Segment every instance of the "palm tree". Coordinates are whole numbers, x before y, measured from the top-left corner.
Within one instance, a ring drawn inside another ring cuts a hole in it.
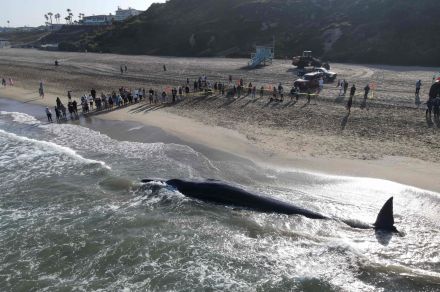
[[[7,20],[8,27],[9,29],[10,22],[11,21]]]
[[[69,22],[69,17],[68,16],[64,18],[66,20],[66,24],[70,23]]]
[[[70,24],[74,23],[73,22],[73,13],[69,13]]]
[[[71,13],[71,9],[67,8],[69,9],[66,10],[68,14],[69,22],[71,25],[72,19],[71,15],[74,15]]]
[[[49,19],[48,15],[46,13],[44,16],[46,20],[46,24],[45,22],[46,26],[47,26]]]
[[[50,12],[46,14],[49,16],[51,25],[53,26],[53,23],[52,18],[53,14],[54,13]]]

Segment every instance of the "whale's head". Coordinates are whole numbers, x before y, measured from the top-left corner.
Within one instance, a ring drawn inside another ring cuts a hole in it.
[[[184,181],[179,179],[172,179],[167,181],[166,180],[166,184],[173,187],[178,190],[182,190],[187,182]]]
[[[189,182],[179,179],[174,179],[168,180],[157,178],[147,178],[140,181],[143,183],[160,183],[165,184],[174,188],[180,191],[182,191],[188,183]]]

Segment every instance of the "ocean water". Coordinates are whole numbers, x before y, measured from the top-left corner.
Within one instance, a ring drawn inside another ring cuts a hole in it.
[[[47,124],[40,114],[42,108],[21,107],[22,112],[13,112],[10,105],[0,112],[0,291],[349,291],[440,291],[440,285],[440,198],[438,194],[383,180],[332,176],[304,172],[294,169],[271,169],[259,167],[250,162],[186,145],[175,138],[156,133],[148,142],[140,137],[154,131],[138,125],[125,125],[124,136],[113,137],[118,124],[95,121],[84,121],[78,124]],[[368,230],[357,230],[337,221],[312,220],[303,217],[261,213],[205,203],[189,199],[171,188],[165,187],[156,193],[138,182],[144,177],[171,178],[217,178],[338,218],[373,223],[382,204],[394,195],[396,225],[403,235],[387,235]]]

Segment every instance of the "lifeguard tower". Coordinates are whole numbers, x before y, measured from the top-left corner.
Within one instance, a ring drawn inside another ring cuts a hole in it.
[[[249,68],[254,68],[262,64],[264,65],[268,64],[272,64],[272,62],[274,58],[274,48],[275,50],[274,44],[271,46],[261,46],[257,45],[256,48],[256,52],[251,54],[251,59],[248,63]]]

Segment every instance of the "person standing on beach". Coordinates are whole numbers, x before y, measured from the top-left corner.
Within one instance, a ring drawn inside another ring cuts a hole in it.
[[[368,96],[370,91],[370,87],[368,83],[364,89],[364,98],[362,103],[361,106],[362,109],[366,108]]]
[[[174,104],[176,101],[177,92],[176,88],[173,88],[172,91],[172,103]]]
[[[198,83],[199,82],[195,81],[194,80],[193,87],[194,92],[196,92],[198,88]]]
[[[440,97],[438,94],[437,97],[433,99],[432,103],[433,107],[434,116],[434,120],[437,125],[437,127],[440,127]]]
[[[39,94],[41,98],[44,98],[44,88],[43,81],[40,81],[39,86]]]
[[[256,97],[256,89],[257,91],[256,86],[253,86],[252,91],[252,99],[255,99]]]
[[[427,106],[426,115],[427,119],[429,119],[428,123],[431,122],[432,124],[431,115],[432,111],[434,110],[434,118],[437,124],[439,124],[440,104],[440,98],[439,100],[440,92],[440,81],[436,80],[430,89],[428,103],[427,101]]]
[[[127,65],[124,65],[125,73],[129,70],[128,69]]]
[[[280,96],[280,100],[278,101],[283,102],[284,100],[284,89],[281,83],[279,83],[278,87],[278,91]]]
[[[353,99],[355,95],[356,89],[355,85],[354,83],[352,87],[351,87],[349,100],[347,102],[347,107],[346,105],[349,115],[351,112],[351,108],[353,103]]]
[[[348,89],[349,84],[348,83],[344,78],[343,85],[343,89],[344,87],[343,91],[343,95],[345,96]]]
[[[6,81],[3,77],[2,79],[2,86],[5,87],[6,87]]]
[[[90,109],[93,110],[93,101],[94,101],[92,96],[91,95],[88,97],[88,101],[90,105]]]
[[[48,120],[48,122],[50,123],[54,122],[52,120],[52,114],[49,108],[47,106],[45,110]]]
[[[62,115],[62,116],[64,120],[67,120],[66,109],[64,105],[62,103],[60,108]]]
[[[59,108],[55,106],[54,109],[55,110],[56,118],[57,122],[61,122],[60,121],[61,114],[59,109],[57,109]]]
[[[166,101],[167,95],[165,91],[163,91],[162,94],[162,103],[163,105]]]
[[[318,93],[322,92],[322,91],[324,87],[324,80],[322,76],[319,80],[319,91]]]
[[[166,72],[167,70],[165,63],[163,66],[163,71]]]
[[[121,64],[120,69],[121,74],[122,76],[124,72],[123,67]]]
[[[422,84],[421,80],[418,80],[416,84],[415,100],[415,104],[417,108],[419,108],[421,103],[420,98],[420,91]]]
[[[416,87],[415,96],[419,96],[420,91],[422,84],[421,80],[418,80],[416,83]]]
[[[295,97],[295,98],[297,102],[299,98],[299,94],[298,89],[295,85],[291,90],[290,92],[291,96],[291,101],[292,101],[294,97]]]
[[[79,118],[78,113],[78,107],[77,102],[75,99],[72,103],[72,107],[74,115],[75,115],[75,119],[78,119]]]
[[[74,120],[74,114],[73,103],[72,101],[68,101],[67,107],[71,120]]]
[[[94,89],[91,90],[91,95],[94,101],[96,98],[96,90]]]
[[[260,98],[263,98],[264,96],[264,86],[261,86],[260,91]]]
[[[339,85],[338,87],[339,91],[339,95],[337,96],[342,96],[343,91],[344,87],[343,86],[344,82],[342,81]]]
[[[273,88],[273,95],[272,93],[273,96],[271,100],[272,101],[277,101],[277,89],[274,85]]]
[[[62,103],[59,97],[56,98],[56,103],[58,108],[61,108]]]

